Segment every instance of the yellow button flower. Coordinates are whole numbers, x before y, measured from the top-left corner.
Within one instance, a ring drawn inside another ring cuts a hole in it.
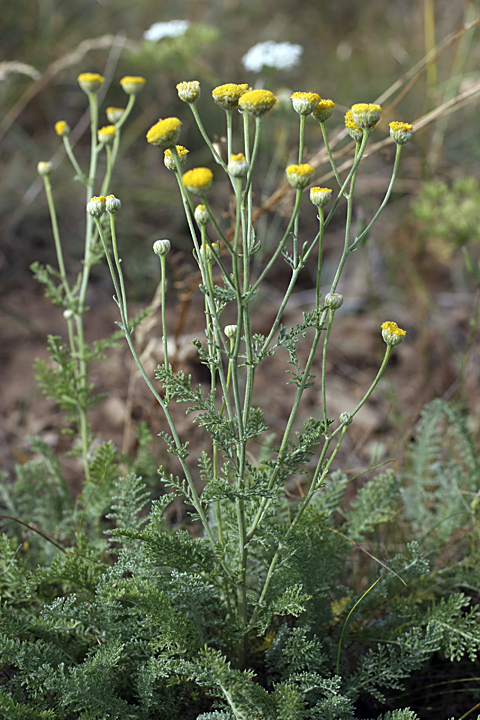
[[[318,104],[316,108],[312,112],[313,116],[320,122],[324,122],[329,119],[332,114],[335,104],[332,100],[328,99],[321,99]]]
[[[349,110],[345,115],[345,126],[350,136],[357,142],[361,142],[363,136],[363,132],[362,128],[357,125],[353,119],[352,110]]]
[[[173,153],[171,149],[166,149],[164,152],[164,163],[167,168],[172,171],[176,171],[176,166],[175,159]],[[188,149],[180,145],[176,145],[176,150],[182,167],[185,165],[188,153]]]
[[[166,149],[175,145],[180,136],[181,122],[178,118],[174,117],[163,119],[161,119],[148,130],[146,137],[149,143],[161,148]]]
[[[413,134],[413,125],[407,123],[395,121],[389,124],[390,130],[390,135],[394,142],[400,145],[407,143],[411,138]]]
[[[182,177],[182,181],[185,188],[190,191],[201,195],[205,194],[210,189],[213,179],[213,174],[211,170],[205,167],[199,167],[186,172]]]
[[[189,103],[195,103],[200,96],[201,89],[199,81],[184,81],[177,84],[176,88],[178,93],[179,98],[183,101]]]
[[[315,171],[313,167],[308,164],[302,164],[298,165],[289,165],[286,169],[287,180],[292,187],[298,189],[303,189],[308,185],[312,178]]]
[[[55,122],[55,131],[57,135],[61,137],[69,135],[71,130],[67,122],[63,120],[62,120]]]
[[[112,107],[106,107],[106,114],[108,121],[112,124],[116,124],[122,117],[124,112],[124,108]]]
[[[373,129],[379,121],[383,111],[380,105],[365,103],[359,103],[352,106],[351,110],[353,119],[356,124],[363,129]]]
[[[238,107],[239,100],[242,95],[251,90],[248,84],[240,84],[229,83],[213,88],[212,97],[215,103],[222,107],[224,109],[228,111],[232,110]]]
[[[97,73],[81,73],[77,79],[81,88],[85,93],[90,94],[98,92],[104,81],[104,77]]]
[[[296,92],[291,95],[292,104],[295,111],[301,115],[309,115],[318,105],[321,98],[317,93],[309,92]]]
[[[310,200],[315,206],[324,208],[327,205],[331,198],[332,194],[332,190],[327,188],[315,187],[310,188]]]
[[[405,330],[399,328],[395,322],[388,321],[383,323],[381,327],[382,331],[382,335],[383,339],[387,345],[394,346],[400,344],[404,339],[406,334]]]
[[[127,95],[137,95],[143,88],[146,82],[146,79],[140,76],[124,76],[120,81],[122,88]]]
[[[102,144],[110,144],[112,143],[116,133],[116,129],[114,125],[109,125],[101,128],[97,131],[98,142]]]
[[[246,113],[255,117],[261,117],[273,107],[278,100],[276,98],[270,90],[258,89],[247,92],[241,96],[238,102],[239,109],[245,111]]]

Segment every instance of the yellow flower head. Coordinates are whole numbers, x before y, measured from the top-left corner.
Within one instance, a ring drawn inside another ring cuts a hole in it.
[[[353,118],[352,112],[350,109],[345,115],[345,126],[350,136],[357,142],[361,142],[363,136],[363,132],[362,128],[358,126],[355,122]]]
[[[262,89],[248,91],[241,96],[238,103],[239,109],[255,117],[261,117],[273,107],[277,101],[277,100],[271,91]]]
[[[296,92],[291,95],[292,104],[295,111],[301,115],[309,115],[318,105],[321,98],[317,93],[309,92]]]
[[[230,159],[228,165],[228,170],[231,176],[237,178],[241,178],[245,177],[248,173],[249,168],[249,164],[246,160],[245,156],[242,152],[237,154],[231,154]]]
[[[413,134],[413,125],[407,123],[395,121],[389,124],[390,130],[390,135],[394,142],[400,145],[407,143],[411,138]]]
[[[106,197],[106,209],[108,213],[113,214],[117,213],[121,208],[121,203],[120,199],[116,198],[116,195],[111,194]]]
[[[123,116],[124,110],[123,108],[113,107],[106,107],[106,114],[108,121],[112,124],[116,124],[121,118]]]
[[[173,153],[171,149],[166,149],[164,152],[164,163],[168,170],[176,171],[176,166],[175,159]],[[187,157],[188,151],[185,147],[180,145],[176,145],[176,150],[182,167],[185,165]]]
[[[320,122],[324,122],[329,119],[332,114],[335,104],[332,100],[328,99],[321,99],[318,104],[316,108],[312,112],[313,116]]]
[[[219,105],[225,110],[229,111],[235,109],[238,105],[240,97],[251,89],[247,84],[241,84],[227,83],[213,89],[212,96],[215,103]]]
[[[190,103],[195,103],[200,96],[201,89],[200,88],[200,83],[197,81],[183,81],[176,85],[177,92],[180,99],[185,102]]]
[[[106,209],[106,197],[102,196],[93,196],[87,205],[87,212],[95,218],[100,218],[104,213]]]
[[[353,105],[351,109],[354,122],[363,129],[373,129],[379,121],[383,111],[380,105],[365,103],[360,103]]]
[[[399,328],[395,322],[388,321],[383,323],[381,327],[382,331],[382,336],[386,344],[392,346],[400,344],[404,339],[406,334],[405,330]]]
[[[321,208],[325,207],[330,200],[332,195],[332,190],[327,188],[315,187],[310,188],[310,201],[316,206]]]
[[[110,125],[100,128],[97,133],[98,142],[102,144],[111,144],[115,136],[116,130],[115,125]]]
[[[87,94],[96,93],[100,88],[104,81],[104,77],[97,73],[90,73],[81,73],[77,79],[82,90]]]
[[[54,128],[55,126],[55,131],[57,135],[61,137],[69,135],[71,130],[67,122],[63,120],[56,122]]]
[[[206,193],[210,189],[213,179],[213,174],[211,170],[205,167],[199,167],[186,172],[183,176],[182,180],[184,187],[190,191],[202,195]]]
[[[122,88],[127,95],[137,95],[143,88],[146,82],[146,79],[140,76],[124,76],[120,81]]]
[[[148,130],[146,137],[148,142],[163,149],[169,148],[175,145],[180,136],[181,122],[178,118],[174,117],[163,119],[161,119]]]
[[[298,189],[303,189],[308,185],[312,178],[315,171],[313,167],[308,164],[302,164],[298,165],[289,165],[286,169],[287,180],[292,187]]]

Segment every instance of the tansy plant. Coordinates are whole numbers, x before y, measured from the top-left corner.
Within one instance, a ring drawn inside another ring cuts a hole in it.
[[[77,282],[72,285],[65,269],[50,182],[52,165],[39,162],[50,210],[59,268],[33,268],[53,299],[64,308],[68,339],[50,338],[50,350],[57,369],[40,366],[42,384],[69,412],[80,439],[80,450],[87,482],[94,480],[80,513],[75,510],[73,540],[58,465],[39,442],[47,463],[21,469],[22,487],[38,477],[52,478],[57,494],[49,516],[32,507],[38,534],[56,556],[52,563],[29,576],[28,592],[22,588],[21,553],[5,548],[9,587],[19,587],[18,610],[3,614],[0,648],[11,679],[11,690],[0,686],[0,714],[14,718],[181,720],[350,720],[379,714],[379,706],[436,651],[457,660],[466,652],[474,659],[480,645],[472,630],[479,617],[467,610],[464,596],[454,594],[445,602],[420,610],[416,601],[402,605],[398,623],[385,598],[429,571],[415,542],[387,563],[371,555],[376,574],[362,572],[362,589],[350,588],[344,570],[351,545],[366,543],[370,534],[395,516],[400,496],[393,472],[369,480],[339,526],[335,518],[348,478],[333,468],[351,423],[377,386],[395,349],[407,333],[388,318],[378,330],[385,343],[385,354],[356,408],[333,418],[327,402],[327,360],[332,327],[343,303],[342,272],[390,197],[404,143],[412,137],[412,125],[392,121],[390,131],[396,151],[391,180],[377,212],[357,237],[352,230],[355,183],[370,135],[381,121],[381,106],[356,103],[346,115],[344,124],[355,143],[349,172],[339,172],[330,151],[326,128],[335,104],[312,92],[294,92],[291,103],[299,121],[299,142],[284,178],[291,187],[291,210],[276,244],[259,264],[252,262],[264,239],[255,227],[255,192],[261,133],[277,103],[273,92],[230,82],[214,89],[211,98],[225,118],[228,155],[226,163],[211,142],[195,104],[202,90],[196,80],[178,84],[179,98],[189,105],[212,158],[201,167],[188,167],[190,152],[180,144],[183,123],[176,116],[159,119],[145,134],[152,153],[161,150],[184,209],[203,300],[205,323],[194,344],[210,380],[195,387],[187,374],[171,367],[165,308],[169,253],[177,238],[157,240],[152,248],[159,260],[163,359],[152,378],[143,367],[135,344],[135,322],[130,317],[121,259],[121,201],[113,194],[112,169],[118,153],[122,127],[145,80],[128,76],[121,83],[129,98],[126,108],[107,108],[108,125],[98,128],[97,92],[104,78],[87,72],[78,78],[91,107],[91,152],[89,168],[81,169],[69,144],[69,127],[61,119],[55,126],[86,194],[85,256]],[[178,474],[159,468],[160,499],[152,503],[143,483],[125,457],[121,466],[110,443],[93,453],[87,411],[92,401],[87,364],[104,346],[87,347],[84,340],[85,300],[91,266],[104,257],[109,265],[121,332],[167,425],[161,436]],[[286,352],[292,401],[277,433],[268,433],[268,400],[258,368]],[[332,165],[335,187],[319,187],[304,151],[305,123],[316,124]],[[262,288],[283,261],[288,266],[289,279],[269,326],[260,333],[256,321]],[[310,310],[292,328],[283,325],[286,307],[306,266],[315,266],[316,286]],[[325,279],[322,242],[334,215],[345,211],[345,232],[335,271]],[[189,437],[175,425],[175,404],[181,402],[203,432],[204,444],[197,456],[190,455]],[[182,498],[194,521],[190,530],[169,530],[165,512],[174,499]],[[228,213],[216,213],[209,201],[223,181],[229,186],[235,205]],[[360,696],[375,696],[377,704],[364,716],[355,704]],[[400,710],[380,716],[386,720],[415,720],[413,711]],[[99,492],[117,482],[107,510],[98,500]],[[313,415],[303,422],[306,396],[314,392]],[[43,593],[43,604],[30,605],[33,589]],[[286,484],[302,490],[287,500]],[[96,507],[97,526],[86,523]]]

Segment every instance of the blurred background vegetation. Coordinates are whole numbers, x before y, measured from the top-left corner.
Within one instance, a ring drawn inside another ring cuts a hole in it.
[[[159,118],[177,114],[183,122],[181,142],[190,148],[189,167],[209,161],[187,106],[178,100],[175,84],[182,80],[200,79],[203,91],[198,107],[211,136],[221,141],[224,115],[211,101],[210,89],[225,82],[247,82],[253,86],[266,86],[282,98],[297,90],[314,91],[337,103],[328,128],[335,136],[343,128],[343,114],[354,102],[382,100],[385,111],[374,141],[386,139],[391,119],[414,122],[414,141],[405,148],[396,191],[386,213],[372,231],[365,257],[359,263],[363,295],[376,306],[400,304],[409,315],[410,339],[423,335],[422,355],[417,358],[425,371],[442,357],[455,355],[456,370],[465,378],[466,353],[472,353],[478,315],[478,184],[480,149],[478,138],[478,104],[480,76],[479,0],[420,0],[323,0],[178,0],[171,2],[112,0],[4,0],[2,6],[0,74],[0,219],[2,234],[0,249],[1,310],[8,312],[8,291],[32,283],[28,267],[32,261],[54,262],[48,213],[36,167],[38,161],[52,159],[57,168],[53,180],[60,222],[73,260],[82,257],[84,202],[53,126],[61,118],[70,124],[77,157],[86,166],[89,137],[86,99],[75,80],[81,71],[101,72],[106,78],[100,124],[106,124],[105,106],[125,105],[126,98],[117,81],[126,74],[143,75],[148,81],[123,134],[123,152],[111,189],[123,200],[122,229],[131,297],[148,303],[158,281],[158,268],[151,260],[151,242],[166,236],[178,247],[188,247],[187,234],[175,187],[159,153],[145,142],[145,132]],[[280,171],[292,160],[298,129],[295,113],[277,108],[263,139],[279,170],[275,181],[258,193],[260,204],[283,182]],[[359,188],[359,225],[377,208],[387,185],[393,156],[392,145],[387,143],[368,159]],[[251,47],[266,40],[297,43],[304,48],[300,64],[289,70],[247,72],[240,61]],[[190,24],[184,36],[147,42],[143,35],[153,23],[187,19]],[[459,326],[444,328],[455,293],[467,305]],[[322,148],[320,132],[311,122],[307,135],[307,158]],[[452,394],[450,373],[431,394]],[[436,354],[431,350],[439,333],[445,335],[443,347]],[[466,267],[461,247],[468,247],[470,265]],[[318,169],[319,184],[329,167],[322,165]],[[452,107],[436,110],[458,96]],[[104,282],[101,268],[97,270],[96,282]],[[461,210],[461,229],[455,211]],[[421,62],[430,51],[430,63]],[[447,213],[442,198],[449,198]]]

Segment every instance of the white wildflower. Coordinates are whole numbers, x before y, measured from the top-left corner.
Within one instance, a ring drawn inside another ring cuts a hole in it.
[[[303,46],[287,42],[281,42],[267,41],[254,46],[242,57],[242,64],[247,71],[260,72],[263,67],[267,67],[274,68],[278,70],[289,70],[299,64],[303,50]]]
[[[166,22],[158,22],[153,24],[144,34],[144,39],[149,41],[156,42],[166,37],[173,38],[184,35],[190,25],[189,20],[174,20]]]

